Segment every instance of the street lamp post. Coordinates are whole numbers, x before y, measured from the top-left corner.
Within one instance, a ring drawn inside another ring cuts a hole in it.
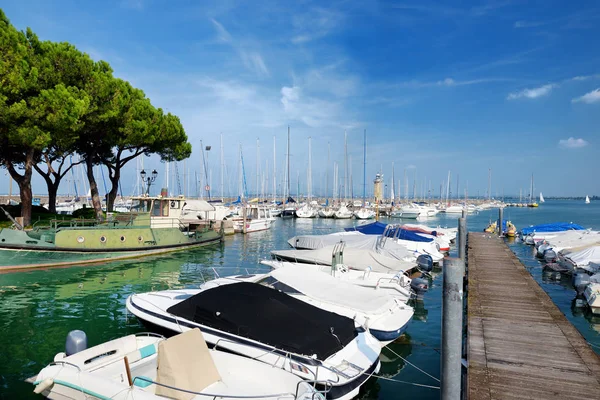
[[[147,185],[146,194],[146,196],[148,196],[150,191],[150,188],[152,184],[156,179],[158,172],[154,169],[151,174],[151,176],[145,176],[147,175],[144,169],[140,173],[141,179],[143,183]]]

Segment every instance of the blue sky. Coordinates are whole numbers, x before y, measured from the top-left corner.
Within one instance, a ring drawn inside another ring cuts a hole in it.
[[[462,196],[468,182],[469,195],[486,193],[488,168],[492,168],[492,194],[518,194],[520,188],[528,191],[531,173],[535,173],[535,187],[547,196],[600,194],[598,158],[600,127],[600,4],[596,1],[437,1],[337,1],[325,2],[301,1],[175,1],[130,0],[97,2],[25,0],[0,4],[14,25],[21,29],[29,26],[43,39],[71,42],[96,59],[108,60],[117,75],[145,91],[155,105],[180,116],[195,151],[187,166],[191,174],[200,170],[199,141],[212,145],[210,160],[213,188],[219,188],[219,134],[223,132],[228,179],[225,189],[237,194],[237,146],[242,145],[249,191],[254,191],[256,168],[256,138],[260,139],[261,174],[273,169],[273,136],[277,141],[278,183],[283,171],[287,125],[291,127],[292,142],[291,161],[292,187],[300,174],[301,192],[305,192],[308,160],[308,137],[312,137],[313,192],[324,191],[327,172],[327,146],[331,146],[331,164],[337,160],[343,178],[343,137],[347,130],[355,194],[362,193],[363,166],[362,153],[363,128],[368,130],[367,180],[381,169],[389,186],[393,161],[396,180],[401,180],[405,169],[412,182],[415,173],[419,184],[430,181],[436,196],[450,169],[452,173],[452,192],[456,192],[457,174]],[[122,179],[125,194],[132,189],[136,167],[133,163]],[[161,185],[164,165],[150,159],[145,164],[159,169]],[[7,179],[3,170],[0,177],[1,192],[7,192]],[[45,192],[44,183],[36,177],[34,191]]]

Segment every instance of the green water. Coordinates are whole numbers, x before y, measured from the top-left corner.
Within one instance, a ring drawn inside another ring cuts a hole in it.
[[[264,269],[257,262],[268,256],[271,249],[287,249],[286,240],[295,234],[312,233],[330,233],[358,223],[350,220],[277,220],[271,230],[247,235],[237,235],[227,238],[224,244],[142,260],[114,262],[96,266],[64,268],[5,274],[0,276],[0,399],[34,398],[31,385],[23,383],[24,379],[35,374],[54,358],[57,352],[63,351],[66,334],[72,329],[83,329],[88,335],[88,344],[94,345],[114,338],[144,330],[141,324],[125,311],[124,301],[131,293],[172,288],[195,287],[205,280],[214,277],[215,271],[220,275],[237,273],[246,270]],[[440,376],[441,284],[441,273],[436,273],[423,301],[415,304],[415,317],[408,329],[405,341],[391,345],[391,351],[383,350],[381,375],[401,381],[437,386],[437,382],[405,363],[400,356],[436,377]],[[600,344],[600,318],[593,318],[588,313],[572,308],[572,301],[575,295],[567,279],[556,280],[543,276],[541,266],[534,258],[530,247],[517,243],[510,243],[511,248],[523,261],[534,277],[551,296],[559,307],[590,342]],[[536,209],[505,209],[505,216],[520,227],[544,222],[561,221],[577,222],[585,226],[600,229],[600,204],[585,205],[580,202],[548,201]],[[397,399],[417,397],[421,399],[439,399],[439,390],[401,383],[372,379],[363,387],[361,399]],[[497,209],[468,216],[469,230],[482,230],[489,220],[497,217]],[[442,215],[425,222],[431,225],[456,226],[456,219]]]

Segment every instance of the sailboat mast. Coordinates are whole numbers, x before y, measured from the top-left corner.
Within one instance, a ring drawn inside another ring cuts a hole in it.
[[[488,201],[491,201],[491,176],[492,172],[491,168],[489,168],[488,173]]]
[[[224,156],[223,139],[223,135],[221,132],[220,137],[220,158],[221,166],[220,170],[221,190],[221,201],[224,202]]]
[[[348,163],[347,142],[347,133],[345,130],[344,135],[344,147],[345,151],[344,162],[345,166],[344,167],[344,197],[346,201],[348,197]]]
[[[364,136],[363,157],[363,207],[365,206],[366,196],[366,128],[364,131]]]
[[[449,206],[450,205],[449,200],[450,191],[450,187],[451,171],[449,171],[448,174],[446,189],[446,202]]]
[[[394,182],[395,178],[394,173],[394,162],[392,162],[392,172],[391,187],[391,191],[390,196],[391,204],[394,205]]]
[[[273,139],[273,201],[276,201],[276,188],[277,184],[276,165],[276,138],[274,134]]]
[[[286,188],[287,192],[284,201],[286,201],[290,194],[290,128],[288,125],[287,151],[287,161],[286,159],[287,170],[286,175],[287,173],[286,180]]]
[[[404,170],[404,174],[405,192],[405,200],[408,201],[408,194],[409,196],[408,189],[408,183],[407,172],[405,168]]]
[[[328,191],[329,179],[330,161],[330,144],[328,141],[328,154],[326,172],[326,186],[325,197],[328,198],[329,196],[329,189]]]
[[[309,149],[308,160],[308,164],[307,185],[307,193],[308,201],[310,204],[312,193],[312,169],[311,148],[311,137],[309,137],[308,140]]]
[[[530,203],[533,203],[533,180],[534,178],[532,173],[531,178],[531,183],[530,194],[529,199],[530,197]]]
[[[257,138],[257,144],[256,163],[256,184],[255,188],[257,197],[260,197],[260,193],[259,182],[260,174],[259,159],[260,149],[259,138]]]

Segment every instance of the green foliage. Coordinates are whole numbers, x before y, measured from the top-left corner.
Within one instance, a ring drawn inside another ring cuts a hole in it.
[[[154,107],[142,91],[133,87],[127,82],[114,77],[111,67],[104,61],[96,62],[71,44],[42,41],[29,29],[24,32],[14,28],[2,10],[0,12],[0,165],[7,168],[21,189],[21,200],[31,202],[31,172],[33,167],[44,176],[48,185],[54,187],[54,191],[67,170],[61,169],[69,154],[78,153],[85,158],[88,170],[94,165],[101,163],[108,165],[113,186],[111,193],[115,195],[121,168],[128,162],[139,155],[158,154],[162,160],[182,160],[190,156],[191,148],[183,126],[177,117]],[[88,175],[97,213],[99,213],[99,202],[94,178],[91,171]],[[47,172],[39,168],[38,163],[47,164]],[[60,165],[57,173],[52,166],[55,161]],[[24,168],[23,175],[16,170],[19,166]]]

